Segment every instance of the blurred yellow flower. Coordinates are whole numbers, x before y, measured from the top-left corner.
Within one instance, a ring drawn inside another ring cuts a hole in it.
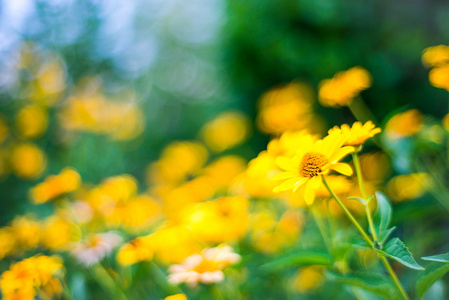
[[[259,101],[258,106],[259,109],[256,121],[259,128],[262,132],[273,134],[279,134],[288,130],[300,130],[310,126],[314,117],[312,108],[313,100],[313,92],[311,88],[305,84],[293,82],[284,86],[274,88],[263,94]]]
[[[21,250],[26,250],[31,249],[37,247],[39,243],[40,231],[40,223],[32,218],[27,216],[18,216],[13,219],[11,226],[16,242],[17,248]]]
[[[367,70],[359,66],[357,66],[345,71],[339,72],[331,79],[322,80],[319,85],[319,101],[324,106],[333,106],[331,107],[345,106],[349,105],[354,98],[362,91],[370,87],[372,83],[371,75]]]
[[[419,132],[422,127],[423,123],[423,117],[420,111],[416,109],[411,109],[404,112],[397,114],[390,118],[385,127],[385,132],[388,137],[393,138],[401,138],[410,136],[415,134]]]
[[[249,137],[251,128],[249,118],[241,112],[233,111],[223,113],[213,120],[204,125],[200,134],[207,146],[212,150],[216,152],[220,152],[234,147],[242,143]]]
[[[40,204],[46,202],[64,194],[72,192],[76,190],[80,186],[81,182],[81,177],[74,169],[67,167],[62,170],[60,174],[56,175],[52,175],[45,178],[45,181],[37,185],[31,189],[31,198],[35,204]]]
[[[242,172],[245,168],[247,163],[246,160],[241,157],[234,155],[228,155],[226,156],[222,156],[205,167],[202,173],[209,178],[212,183],[215,187],[217,191],[226,191],[233,182],[236,176]]]
[[[55,256],[50,257],[48,256],[39,255],[28,258],[11,265],[9,270],[5,271],[1,276],[0,283],[2,294],[5,299],[34,299],[34,297],[41,288],[47,285],[57,276],[62,276],[63,266],[60,258]]]
[[[177,294],[169,296],[165,298],[163,299],[165,300],[187,300],[187,297],[183,294]]]
[[[49,217],[44,220],[41,225],[40,238],[40,242],[42,246],[48,249],[53,250],[61,250],[66,249],[68,244],[78,238],[78,231],[76,226],[72,223],[68,217],[62,214],[58,214]]]
[[[363,177],[366,181],[382,181],[390,175],[391,171],[391,164],[390,159],[388,155],[382,152],[375,152],[371,153],[367,153],[360,155],[359,159],[362,173]]]
[[[48,114],[46,110],[41,107],[37,105],[31,105],[23,107],[17,114],[16,117],[16,127],[20,135],[24,138],[36,138],[42,136],[47,128],[48,122]]]
[[[123,245],[119,250],[117,254],[117,261],[122,265],[126,266],[134,264],[138,262],[143,261],[152,260],[154,252],[153,240],[151,235],[149,236],[139,237]]]
[[[310,134],[309,130],[303,130],[301,131],[293,132],[287,131],[283,133],[280,137],[272,140],[268,143],[267,150],[268,154],[275,158],[279,156],[292,157],[301,149],[302,145],[314,143],[318,139],[317,135]]]
[[[422,59],[423,64],[432,67],[440,65],[449,63],[449,46],[443,45],[439,45],[435,46],[429,47],[423,50]]]
[[[277,172],[277,166],[275,163],[275,158],[270,155],[265,151],[263,151],[254,159],[249,162],[247,169],[241,176],[242,183],[244,192],[250,196],[258,198],[274,196],[273,190],[275,186],[275,182],[271,179]]]
[[[15,249],[16,245],[16,240],[14,232],[11,227],[4,227],[0,228],[0,260],[9,255],[12,254]]]
[[[167,225],[169,224],[163,226],[153,233],[150,236],[153,242],[153,245],[156,258],[166,264],[179,263],[189,256],[200,251],[200,248],[198,244],[193,238],[192,231],[184,226],[180,225]]]
[[[200,254],[195,254],[186,258],[180,265],[172,265],[169,269],[169,281],[174,284],[185,283],[189,284],[191,286],[195,286],[199,283],[209,284],[222,281],[224,280],[224,273],[221,271],[227,266],[238,263],[240,260],[240,256],[232,251],[234,250],[229,246],[225,245],[221,245],[217,247],[204,249]]]
[[[10,162],[12,171],[19,177],[26,179],[32,179],[37,177],[42,174],[46,166],[47,162],[46,156],[43,151],[33,144],[29,143],[25,143],[23,144],[19,144],[13,147],[10,158]]]
[[[346,141],[347,135],[343,135],[339,132],[333,132],[323,139],[312,143],[302,145],[301,149],[291,158],[281,156],[276,159],[276,162],[281,169],[285,170],[285,172],[275,175],[272,180],[285,180],[275,188],[273,192],[278,192],[288,190],[298,191],[300,188],[307,204],[311,205],[315,197],[315,192],[321,183],[321,179],[320,175],[326,175],[332,170],[348,176],[352,175],[352,169],[348,164],[339,162],[344,157],[354,151],[354,148],[349,146],[342,147]]]
[[[224,197],[209,201],[200,203],[187,207],[182,211],[183,221],[186,227],[191,229],[193,237],[199,241],[204,242],[214,242],[218,243],[231,241],[242,238],[247,229],[249,218],[248,210],[249,204],[248,200],[239,196],[234,197]]]
[[[299,270],[296,275],[292,282],[293,286],[293,289],[301,293],[306,293],[311,292],[319,287],[323,284],[325,278],[323,272],[324,271],[323,267],[315,266],[311,266],[309,267],[305,267]]]
[[[387,186],[387,190],[388,194],[393,200],[398,202],[405,201],[418,198],[424,195],[427,191],[426,187],[429,185],[430,181],[429,175],[426,173],[412,173],[414,174],[403,175],[399,175],[394,177],[388,182]]]
[[[344,145],[349,146],[358,146],[364,143],[368,139],[381,132],[381,128],[376,128],[374,124],[370,120],[364,124],[360,122],[355,122],[351,127],[346,124],[341,125],[341,127],[336,126],[329,130],[329,135],[334,131],[341,131],[341,134],[349,136],[344,144]]]
[[[448,90],[449,92],[449,64],[438,66],[437,66],[433,68],[429,71],[429,80],[431,84],[435,87]]]

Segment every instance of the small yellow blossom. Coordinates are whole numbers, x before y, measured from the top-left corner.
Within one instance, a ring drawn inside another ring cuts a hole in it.
[[[429,73],[429,80],[431,84],[435,87],[448,90],[449,92],[449,64],[438,66],[437,66],[431,69]]]
[[[288,190],[296,191],[301,190],[307,204],[311,205],[315,197],[315,193],[321,182],[321,175],[326,175],[332,170],[348,176],[352,175],[352,168],[347,164],[339,161],[355,150],[351,146],[342,147],[346,141],[347,135],[343,135],[339,132],[333,132],[323,139],[309,144],[302,145],[302,149],[295,154],[292,158],[282,157],[277,158],[276,162],[285,172],[275,175],[272,180],[284,180],[284,182],[277,186],[273,191],[278,192]]]
[[[427,192],[427,188],[426,188],[429,184],[429,175],[426,173],[413,173],[415,174],[403,175],[399,175],[394,177],[388,182],[387,186],[387,190],[388,194],[394,201],[398,202],[405,201],[418,198],[422,196]]]
[[[154,249],[152,236],[145,236],[143,237],[139,237],[123,245],[119,250],[117,257],[117,261],[122,265],[126,266],[134,264],[141,261],[145,261],[153,259]]]
[[[449,46],[443,45],[437,45],[439,46],[434,46],[424,49],[422,57],[423,64],[432,67],[440,65],[449,63]]]
[[[16,242],[17,247],[22,250],[26,250],[31,249],[37,247],[39,243],[40,231],[40,223],[34,219],[30,217],[26,216],[19,216],[15,217],[11,224],[12,231],[13,231]]]
[[[393,138],[401,138],[411,136],[419,132],[422,127],[423,123],[423,117],[420,111],[416,109],[412,109],[401,113],[396,114],[388,121],[385,127],[385,132],[388,137]]]
[[[370,120],[364,124],[360,122],[355,122],[351,127],[346,124],[341,125],[341,127],[336,126],[329,130],[329,134],[334,131],[341,131],[341,134],[346,135],[347,133],[348,137],[344,145],[347,146],[358,146],[364,143],[368,139],[381,132],[381,128],[376,128],[374,124]]]
[[[33,144],[29,143],[21,144],[14,146],[12,150],[10,159],[11,167],[12,171],[18,176],[25,179],[32,179],[37,177],[42,174],[46,166],[47,162],[46,156],[43,151]]]
[[[163,299],[165,300],[187,300],[187,297],[183,294],[177,294],[169,296],[165,298]]]
[[[201,130],[201,135],[208,147],[215,152],[220,152],[234,147],[242,143],[249,137],[250,129],[250,122],[247,116],[239,112],[230,111],[232,112],[226,112],[220,115],[216,118],[205,125]]]
[[[74,169],[70,168],[66,168],[61,171],[61,174],[48,176],[45,181],[37,185],[31,189],[31,194],[34,204],[40,204],[46,202],[64,194],[75,191],[79,187],[81,183],[81,177]]]
[[[274,88],[263,94],[259,102],[259,109],[256,121],[258,126],[262,132],[274,134],[279,134],[288,130],[299,130],[308,127],[313,124],[314,118],[312,107],[313,101],[313,93],[310,87],[304,84],[294,82],[280,87]]]
[[[323,267],[310,266],[312,267],[306,267],[299,270],[293,281],[293,289],[301,293],[306,293],[311,292],[316,289],[323,284],[324,280]]]
[[[1,115],[0,117],[0,144],[1,144],[5,141],[9,134],[9,129],[5,120]]]
[[[58,250],[65,249],[68,244],[76,239],[77,235],[77,229],[75,225],[67,217],[62,214],[58,214],[49,217],[44,220],[41,226],[40,238],[40,242],[42,246],[48,249],[54,250]]]
[[[336,107],[349,105],[354,98],[362,91],[370,87],[372,82],[371,76],[367,70],[361,67],[357,66],[345,71],[339,72],[331,79],[327,79],[320,82],[319,95],[319,100],[322,105]]]
[[[232,251],[234,250],[229,246],[225,245],[221,245],[217,247],[204,249],[201,254],[195,254],[186,258],[180,265],[172,265],[169,269],[169,281],[174,284],[184,283],[184,282],[192,286],[196,286],[199,283],[209,284],[222,281],[224,280],[224,274],[221,270],[230,265],[235,264],[240,261],[240,256]]]
[[[23,108],[17,113],[16,118],[16,126],[19,133],[22,137],[27,138],[36,138],[42,136],[47,128],[48,122],[48,112],[41,107],[37,105],[31,105]]]

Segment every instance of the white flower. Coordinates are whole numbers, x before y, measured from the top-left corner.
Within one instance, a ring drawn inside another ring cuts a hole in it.
[[[208,284],[223,281],[224,279],[224,273],[221,271],[228,265],[237,263],[240,259],[240,255],[232,252],[232,247],[223,245],[213,248],[204,249],[201,254],[195,254],[186,258],[181,264],[173,265],[169,268],[169,281],[174,284],[178,284],[184,282],[192,286],[194,286],[200,283]]]
[[[122,238],[118,234],[111,232],[108,233],[96,234],[90,236],[84,241],[77,242],[72,244],[72,249],[71,253],[83,264],[86,266],[89,266],[101,260],[107,255],[116,247],[122,242]]]

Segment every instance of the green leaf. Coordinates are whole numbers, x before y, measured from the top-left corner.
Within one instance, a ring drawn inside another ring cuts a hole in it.
[[[332,262],[331,256],[327,253],[320,252],[314,251],[301,251],[280,258],[260,266],[260,269],[265,272],[274,272],[293,267],[296,267],[312,265],[316,265],[331,266]]]
[[[358,287],[382,296],[389,299],[395,299],[399,298],[397,294],[393,284],[389,279],[389,278],[378,274],[368,273],[355,273],[347,275],[343,275],[331,273],[328,274],[329,279],[335,282],[342,284],[349,285],[354,287]]]
[[[421,299],[429,288],[438,280],[446,274],[449,270],[449,264],[441,264],[436,262],[429,265],[426,269],[419,277],[416,284],[416,289],[419,299]]]
[[[373,249],[378,253],[384,256],[391,258],[410,268],[418,270],[424,270],[424,268],[418,264],[416,262],[413,258],[412,255],[402,241],[397,238],[395,238],[386,243],[382,250],[378,249]]]
[[[429,261],[433,261],[445,263],[449,263],[449,253],[445,253],[447,254],[441,254],[430,256],[425,257],[421,257],[421,259]]]
[[[382,236],[383,234],[387,229],[391,221],[392,213],[392,208],[390,203],[387,197],[382,193],[378,191],[374,194],[376,195],[377,203],[377,209],[376,213],[374,217],[374,221],[377,229],[378,235],[378,236]]]
[[[396,228],[395,226],[393,227],[392,227],[386,230],[379,235],[379,242],[380,244],[384,244],[388,239],[391,234]]]

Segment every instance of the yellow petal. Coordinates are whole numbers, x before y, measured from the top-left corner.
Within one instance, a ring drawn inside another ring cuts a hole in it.
[[[313,189],[313,186],[314,184],[312,180],[310,180],[306,185],[304,189],[304,198],[305,202],[309,205],[312,205],[314,201],[315,195],[315,189]]]
[[[296,192],[299,188],[303,186],[303,184],[307,182],[310,179],[306,177],[305,177],[301,179],[295,184],[293,191]]]
[[[293,177],[298,176],[298,173],[287,172],[283,172],[275,175],[270,179],[273,180],[277,180],[288,179]]]
[[[292,160],[286,157],[281,157],[283,156],[276,158],[275,163],[282,169],[288,171],[294,172],[297,170],[298,166],[293,164]]]
[[[278,186],[273,189],[273,192],[277,193],[281,191],[284,191],[289,189],[293,189],[295,185],[301,178],[297,177],[296,177],[289,179],[284,182]]]
[[[352,169],[348,164],[344,163],[335,163],[337,164],[333,164],[330,168],[342,174],[347,176],[351,176],[353,174],[353,170]]]
[[[340,148],[339,150],[338,150],[330,157],[329,162],[332,163],[340,161],[343,158],[354,151],[355,150],[354,147],[347,146],[347,147]]]

